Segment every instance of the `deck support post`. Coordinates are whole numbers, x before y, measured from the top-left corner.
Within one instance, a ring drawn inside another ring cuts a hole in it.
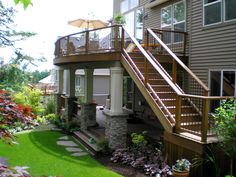
[[[207,135],[208,125],[208,121],[209,105],[209,99],[204,99],[203,108],[203,115],[202,122],[201,126],[202,124],[201,131],[201,141],[203,142],[207,142]]]
[[[85,69],[85,102],[81,107],[81,117],[80,115],[81,128],[82,130],[86,130],[88,126],[95,126],[97,125],[96,118],[96,108],[97,104],[94,103],[93,96],[93,75],[94,69]]]
[[[122,105],[123,91],[123,68],[119,67],[112,67],[111,69],[110,67],[111,77],[111,86],[110,90],[111,96],[111,106],[110,111],[114,114],[118,114],[123,113]]]
[[[57,91],[55,95],[55,105],[56,103],[55,108],[56,106],[55,114],[59,115],[61,111],[62,105],[62,100],[61,96],[63,93],[63,74],[64,70],[61,68],[59,68],[56,70],[57,74],[57,79],[56,77],[57,83]]]
[[[110,89],[111,97],[110,96],[111,101],[110,110],[106,109],[105,108],[104,113],[106,116],[105,136],[109,143],[109,147],[112,149],[122,148],[126,147],[127,124],[127,119],[128,115],[124,113],[123,112],[122,106],[123,90],[123,68],[121,67],[112,67],[111,69],[110,67],[111,87]]]
[[[94,69],[85,69],[85,103],[92,103],[93,101],[93,75]]]
[[[67,123],[71,121],[75,113],[76,115],[77,111],[77,105],[75,103],[76,99],[75,94],[75,69],[69,68],[71,69],[68,69],[65,75],[66,83],[66,89],[65,106],[65,118],[67,122]]]

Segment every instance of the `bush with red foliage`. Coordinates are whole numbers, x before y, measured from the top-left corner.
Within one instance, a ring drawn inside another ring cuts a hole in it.
[[[9,128],[13,126],[15,122],[20,122],[24,124],[30,124],[33,118],[34,119],[36,116],[32,113],[31,109],[32,111],[31,107],[28,106],[18,105],[12,101],[12,100],[9,93],[3,90],[0,90],[0,139],[2,139],[8,143],[12,141],[13,136],[11,132],[9,132]]]

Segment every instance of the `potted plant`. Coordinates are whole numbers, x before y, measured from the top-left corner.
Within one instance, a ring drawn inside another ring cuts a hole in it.
[[[189,175],[190,168],[191,164],[187,159],[179,159],[181,160],[177,160],[175,164],[172,166],[173,174],[174,177],[188,177]]]
[[[119,13],[115,15],[114,18],[114,23],[118,25],[122,25],[126,24],[126,20],[124,15],[120,13]]]

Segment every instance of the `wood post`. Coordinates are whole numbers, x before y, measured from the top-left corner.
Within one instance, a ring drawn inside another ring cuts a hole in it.
[[[173,59],[172,68],[172,80],[175,85],[177,81],[177,64],[176,60]]]
[[[146,57],[145,59],[144,68],[145,66],[144,71],[144,79],[145,85],[147,88],[148,78],[148,62]]]
[[[85,52],[88,53],[89,49],[89,31],[86,31],[86,41],[85,48]]]
[[[176,132],[176,133],[180,133],[181,125],[181,104],[182,100],[181,96],[177,95],[176,96],[176,110],[175,115],[176,113],[175,117],[176,125],[175,124]]]
[[[208,121],[209,105],[209,99],[204,99],[203,106],[202,122],[201,127],[201,141],[203,142],[207,142],[207,135],[208,125]]]
[[[117,51],[119,47],[119,27],[117,24],[115,27],[115,50]]]
[[[125,44],[125,39],[124,41],[125,37],[125,33],[124,28],[122,28],[122,32],[121,45],[121,49],[123,49]]]
[[[147,30],[146,35],[146,50],[150,51],[149,50],[149,32]],[[144,44],[144,46],[145,46],[145,45]]]
[[[187,38],[187,34],[185,33],[183,33],[184,37],[183,46],[183,53],[184,57],[186,54],[186,50]]]

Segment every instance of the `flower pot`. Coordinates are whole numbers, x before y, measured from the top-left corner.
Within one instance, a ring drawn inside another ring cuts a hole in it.
[[[176,177],[188,177],[189,175],[189,171],[185,171],[179,172],[181,171],[175,171],[174,169],[173,174],[173,176]]]

